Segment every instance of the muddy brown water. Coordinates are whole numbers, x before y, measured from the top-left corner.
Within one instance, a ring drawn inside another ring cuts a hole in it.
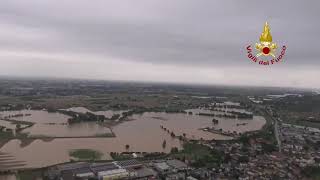
[[[21,111],[6,111],[0,112],[0,117],[4,118],[8,118],[14,120],[31,122],[35,123],[33,126],[22,131],[23,133],[27,133],[31,136],[38,136],[61,137],[85,137],[90,136],[101,135],[111,133],[110,129],[106,127],[100,125],[95,122],[88,122],[71,124],[67,124],[68,120],[70,116],[58,113],[48,113],[47,111],[33,110],[23,110]],[[15,125],[8,121],[0,120],[0,125],[13,129],[15,128]],[[23,116],[14,117],[18,114],[23,114]],[[112,113],[108,111],[109,115]]]
[[[122,152],[126,151],[125,147],[126,143],[130,146],[129,151],[148,152],[169,152],[172,147],[176,147],[181,148],[181,142],[176,138],[172,138],[170,134],[159,127],[161,126],[165,127],[177,135],[182,135],[184,132],[188,138],[195,139],[231,139],[228,137],[199,130],[199,128],[212,126],[212,117],[174,113],[157,113],[150,112],[140,115],[134,115],[130,118],[134,120],[124,122],[113,127],[112,129],[116,136],[115,138],[73,138],[57,139],[47,142],[40,140],[36,140],[24,147],[20,146],[21,140],[11,140],[0,149],[0,152],[10,153],[17,160],[26,162],[26,167],[42,167],[64,162],[71,160],[68,152],[73,149],[93,149],[104,153],[104,159],[110,159],[109,152]],[[219,123],[216,127],[221,128],[225,131],[235,131],[240,132],[256,130],[260,129],[265,123],[265,119],[260,116],[254,116],[253,120],[242,120],[222,118],[217,118]],[[53,125],[44,128],[40,122],[53,122],[52,116],[59,117],[55,122],[64,122],[64,116],[58,115],[49,115],[50,120],[46,119],[42,112],[35,112],[36,116],[29,116],[30,121],[36,122],[40,125],[27,130],[40,133],[45,132],[45,128],[55,129],[56,132],[67,131],[59,129],[59,126]],[[86,125],[80,123],[79,127],[75,127],[72,131],[76,132],[85,130]],[[167,142],[165,148],[161,147],[164,140]],[[237,123],[249,123],[242,126],[237,126]],[[35,119],[40,116],[42,119]]]
[[[70,124],[36,124],[33,126],[22,131],[22,132],[26,133],[30,133],[29,134],[30,137],[35,136],[41,136],[41,135],[53,137],[85,137],[90,136],[101,135],[111,133],[111,132],[110,128],[104,127],[95,122],[85,122],[83,123],[77,123],[69,125]]]
[[[10,175],[12,174],[8,175],[0,175],[0,180],[16,180],[17,179],[15,175]]]
[[[59,113],[48,113],[47,111],[35,110],[22,110],[20,111],[1,111],[0,113],[0,117],[4,118],[5,117],[11,116],[19,114],[23,114],[23,116],[15,117],[10,117],[10,119],[21,121],[24,121],[38,123],[66,123],[70,117],[66,115]],[[30,116],[27,114],[31,114],[31,116]]]

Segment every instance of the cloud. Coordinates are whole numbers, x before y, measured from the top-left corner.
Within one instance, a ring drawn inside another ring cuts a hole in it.
[[[320,87],[310,76],[320,76],[315,70],[320,64],[318,60],[318,48],[320,25],[317,19],[319,15],[318,10],[320,3],[316,1],[308,2],[289,0],[279,2],[274,0],[266,4],[259,2],[247,0],[241,1],[216,1],[210,0],[200,1],[171,0],[105,1],[88,1],[78,0],[58,2],[49,0],[45,1],[33,0],[24,2],[13,0],[4,0],[0,7],[0,55],[1,59],[0,74],[28,76],[56,76],[58,71],[61,76],[100,79],[185,82],[190,83],[256,85],[277,85],[308,87]],[[288,48],[284,63],[270,67],[258,67],[247,59],[245,49],[246,45],[256,43],[266,20],[270,22],[272,35],[279,45],[285,44]],[[252,77],[253,72],[258,73]]]

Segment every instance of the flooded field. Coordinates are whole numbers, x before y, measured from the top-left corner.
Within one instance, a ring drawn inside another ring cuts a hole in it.
[[[128,112],[124,110],[122,111],[115,111],[111,110],[103,111],[90,111],[89,109],[82,107],[73,107],[71,108],[65,110],[67,110],[80,113],[84,113],[88,112],[92,113],[96,115],[103,115],[107,118],[111,118],[112,116],[116,114],[120,114],[120,116],[122,112]]]
[[[201,127],[212,127],[216,129],[221,129],[226,132],[234,132],[241,133],[249,131],[253,131],[261,129],[264,124],[265,124],[265,120],[264,117],[260,116],[255,116],[254,115],[252,119],[241,119],[224,117],[220,117],[214,116],[216,117],[200,116],[196,114],[202,113],[220,115],[226,114],[228,115],[232,115],[231,113],[227,113],[231,111],[245,113],[249,113],[248,111],[241,109],[226,108],[227,112],[220,111],[216,111],[204,109],[190,109],[185,111],[188,112],[192,112],[194,116],[198,116],[198,118],[204,118],[211,121]],[[218,120],[220,122],[219,123],[213,126],[212,126],[212,122],[211,124],[213,118]],[[224,110],[220,108],[219,110]]]
[[[109,152],[122,152],[126,151],[125,147],[126,143],[130,145],[129,151],[150,152],[169,152],[172,147],[181,147],[179,140],[173,138],[166,132],[161,129],[159,125],[159,120],[143,118],[133,121],[124,122],[113,128],[117,138],[78,138],[56,139],[49,142],[45,142],[41,140],[36,140],[26,147],[21,147],[21,140],[12,140],[0,149],[1,152],[7,152],[14,156],[18,159],[26,162],[28,167],[39,167],[65,162],[70,160],[69,154],[68,152],[73,149],[92,149],[97,150],[105,154],[104,159],[110,159]],[[165,139],[167,143],[166,149],[162,147],[162,143]],[[33,155],[37,153],[37,157]]]
[[[0,126],[11,129],[15,129],[16,127],[16,125],[8,121],[0,120]]]
[[[23,130],[22,133],[28,133],[29,137],[37,136],[38,137],[42,136],[43,137],[77,137],[98,136],[102,136],[106,134],[110,134],[111,132],[109,128],[100,125],[95,122],[85,122],[81,123],[69,124],[68,123],[69,116],[59,113],[50,113],[46,111],[36,110],[24,110],[20,111],[6,111],[0,112],[0,117],[5,119],[30,122],[36,123],[31,127]],[[0,120],[0,125],[11,129],[15,129],[16,125],[8,121]],[[25,127],[22,124],[21,127]]]
[[[0,179],[3,180],[16,180],[16,176],[14,175],[0,175]]]
[[[64,124],[36,124],[33,126],[22,131],[24,133],[28,133],[29,137],[36,136],[40,136],[59,137],[78,137],[97,136],[101,136],[105,134],[109,134],[112,132],[109,128],[101,126],[95,122],[82,122],[84,123]]]
[[[259,116],[255,116],[250,120],[245,119],[241,120],[224,118],[217,118],[220,122],[213,126],[212,117],[195,115],[191,115],[179,113],[157,113],[150,112],[139,115],[134,115],[129,118],[134,120],[124,122],[112,127],[112,131],[115,133],[116,137],[112,138],[72,138],[56,139],[47,142],[40,140],[36,140],[26,146],[21,146],[21,140],[12,140],[3,146],[0,150],[2,152],[9,153],[18,160],[26,162],[26,167],[41,167],[59,163],[65,162],[70,160],[69,151],[73,149],[93,149],[104,153],[104,159],[110,159],[109,152],[124,152],[126,144],[130,146],[129,151],[148,152],[169,152],[172,147],[176,147],[181,148],[181,142],[176,138],[172,138],[170,134],[172,132],[177,136],[181,136],[185,134],[186,137],[192,139],[231,139],[229,137],[200,130],[198,128],[215,126],[221,128],[225,131],[235,131],[240,132],[256,130],[260,129],[265,123],[265,119]],[[84,134],[88,133],[92,129],[99,131],[105,131],[107,130],[97,124],[78,123],[77,127],[68,127],[68,125],[55,124],[53,125],[40,124],[40,127],[35,126],[24,130],[37,134],[42,134],[46,132],[53,132],[61,134],[70,133],[74,133],[88,129]],[[55,121],[60,122],[64,122],[66,117],[61,115],[51,115],[49,120],[42,116],[45,122],[52,122],[53,116],[60,116],[62,119]],[[39,119],[32,119],[32,116],[28,116],[29,120],[39,122]],[[165,148],[161,147],[164,140],[166,140],[167,144]],[[169,133],[160,127],[161,125],[170,131]],[[246,125],[238,126],[239,123],[244,123]]]
[[[0,117],[3,118],[7,118],[19,121],[24,121],[38,123],[67,123],[69,116],[58,113],[50,113],[46,111],[36,110],[22,110],[20,111],[4,111],[0,112]]]

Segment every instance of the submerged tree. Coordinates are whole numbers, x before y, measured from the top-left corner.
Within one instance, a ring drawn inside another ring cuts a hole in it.
[[[162,146],[165,150],[166,146],[166,140],[164,140],[162,144]]]
[[[174,132],[171,132],[171,137],[175,137],[175,136]]]
[[[172,147],[170,152],[173,153],[178,153],[179,151],[177,147]]]
[[[128,150],[130,147],[130,145],[128,144],[125,145],[126,150]]]

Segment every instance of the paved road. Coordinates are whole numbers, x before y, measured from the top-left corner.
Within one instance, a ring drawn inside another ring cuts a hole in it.
[[[274,120],[274,127],[275,135],[277,142],[279,150],[280,153],[281,151],[281,142],[280,135],[280,131],[278,123],[278,120]]]
[[[277,141],[278,147],[279,152],[281,152],[281,144],[280,131],[278,123],[278,120],[275,119],[265,107],[264,106],[264,111],[265,111],[267,116],[268,116],[272,119],[274,126],[274,131],[275,137]]]

